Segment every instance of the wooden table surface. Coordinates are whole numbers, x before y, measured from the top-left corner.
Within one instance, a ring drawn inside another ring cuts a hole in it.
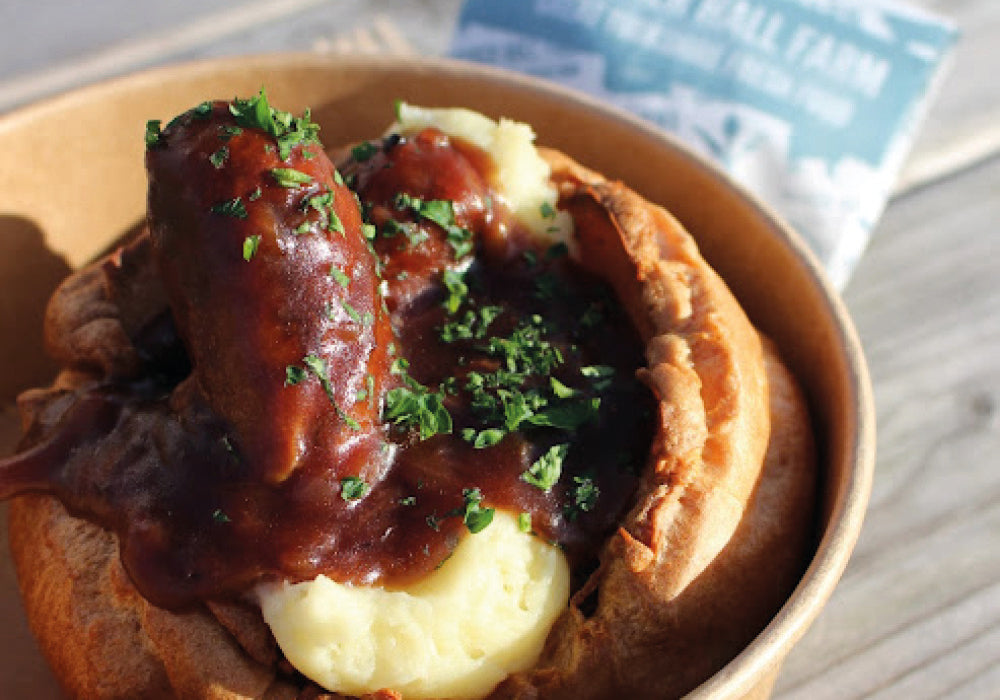
[[[1000,3],[995,0],[920,0],[915,3],[953,18],[964,32],[955,59],[867,253],[844,292],[869,360],[878,413],[878,456],[871,507],[855,554],[830,603],[786,662],[775,690],[781,700],[827,698],[1000,698],[1000,84]],[[7,0],[0,9],[0,112],[46,95],[146,66],[203,56],[291,49],[433,54],[444,53],[460,0],[176,0],[165,4],[112,0],[83,4],[60,0]],[[41,660],[31,654],[14,676],[0,677],[0,698],[57,698],[57,692]],[[30,643],[18,605],[0,595],[0,616],[8,638]],[[11,590],[13,577],[4,541],[0,547],[0,591]]]

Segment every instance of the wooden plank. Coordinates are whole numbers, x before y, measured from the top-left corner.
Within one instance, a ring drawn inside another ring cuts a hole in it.
[[[955,51],[953,64],[945,76],[898,184],[898,191],[904,191],[970,165],[1000,151],[1000,83],[995,76],[999,65],[997,43],[1000,38],[1000,4],[994,0],[908,0],[914,5],[952,19],[961,30],[961,37]]]
[[[1000,157],[895,202],[889,209],[845,295],[866,350],[875,389],[880,445],[871,507],[856,553],[826,610],[787,661],[776,687],[778,698],[910,697],[913,687],[936,688],[920,682],[932,666],[943,674],[934,678],[942,694],[982,690],[976,679],[998,664],[1000,649],[991,643],[1000,628],[1000,469],[1000,221]]]

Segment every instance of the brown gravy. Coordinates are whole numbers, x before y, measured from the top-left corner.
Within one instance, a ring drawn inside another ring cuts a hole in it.
[[[330,372],[328,392],[309,374],[301,384],[286,385],[282,358],[265,358],[279,373],[252,387],[264,397],[300,394],[308,409],[264,406],[253,420],[254,439],[237,419],[219,413],[196,368],[207,361],[187,322],[160,316],[154,330],[133,339],[142,355],[159,358],[173,353],[172,370],[121,380],[101,379],[78,391],[55,426],[23,453],[0,463],[0,497],[34,490],[55,494],[73,513],[117,532],[124,564],[141,593],[155,603],[176,609],[199,599],[237,594],[268,578],[308,579],[322,573],[341,581],[401,586],[436,568],[469,531],[463,517],[475,492],[474,505],[529,514],[532,531],[566,550],[578,578],[594,567],[600,546],[627,509],[652,440],[653,396],[634,376],[643,359],[642,342],[606,286],[556,249],[540,247],[508,217],[494,194],[490,158],[473,147],[429,129],[412,137],[390,139],[341,168],[375,230],[370,272],[359,261],[353,268],[351,285],[380,269],[384,298],[351,296],[356,314],[370,315],[375,337],[391,327],[391,349],[367,350],[365,372]],[[419,431],[406,425],[364,420],[365,411],[378,411],[389,392],[410,386],[439,391],[453,424],[451,431],[420,439]],[[315,315],[317,299],[337,300],[339,292],[327,273],[329,260],[343,255],[338,234],[329,234],[298,262],[298,305]],[[288,442],[283,410],[294,423],[302,410],[314,417],[324,407],[317,426],[296,439],[303,449],[293,468],[275,476],[247,450],[256,441]],[[550,417],[491,438],[497,444],[477,448],[462,436],[487,433],[507,416],[514,393],[549,403]],[[451,201],[455,228],[473,232],[474,258],[456,255],[455,234],[421,213],[414,201]],[[324,343],[329,327],[290,341],[287,327],[273,322],[251,334],[258,344],[272,337],[296,346],[287,352],[292,362]],[[569,443],[558,479],[547,491],[522,477],[540,458]],[[516,339],[555,364],[546,373],[526,369],[507,350]],[[257,169],[307,165],[299,146],[285,162],[247,155]],[[256,148],[260,135],[248,130],[228,142],[231,150]],[[254,221],[254,213],[222,232],[240,241]],[[467,289],[456,299],[441,279],[449,269]],[[265,186],[263,199],[278,211],[287,192]],[[579,408],[593,407],[573,430],[543,424],[580,421]],[[288,254],[273,248],[265,263],[284,266]],[[344,429],[344,404],[360,422],[357,430]],[[362,487],[348,495],[348,480],[357,475]],[[227,114],[217,107],[213,117],[229,125]],[[192,190],[207,191],[198,177],[192,176]],[[441,339],[447,324],[454,326],[450,341]],[[204,160],[213,145],[197,145]],[[252,178],[239,186],[248,191],[256,184]],[[237,273],[252,269],[238,260]],[[300,314],[290,305],[279,313]]]

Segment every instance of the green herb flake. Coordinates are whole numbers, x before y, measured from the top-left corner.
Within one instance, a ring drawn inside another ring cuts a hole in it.
[[[242,134],[243,129],[237,126],[229,125],[223,125],[219,127],[219,136],[222,140],[227,141],[233,137]]]
[[[286,365],[284,386],[293,386],[298,384],[304,380],[307,375],[306,371],[301,367],[294,365]]]
[[[377,153],[379,149],[375,144],[366,141],[354,146],[351,150],[351,156],[354,161],[359,163],[367,161]]]
[[[344,186],[345,182],[339,170],[335,169],[333,174],[333,178],[335,183],[340,186]]]
[[[341,306],[350,319],[359,325],[363,325],[362,315],[349,303],[345,300],[341,300]]]
[[[561,475],[562,466],[569,449],[569,444],[564,443],[552,446],[549,450],[532,464],[527,471],[523,472],[520,478],[527,483],[547,492],[557,483]]]
[[[472,428],[463,429],[462,438],[471,443],[475,449],[482,449],[494,446],[500,442],[507,433],[505,430],[498,428],[489,428],[478,431]]]
[[[244,238],[242,252],[244,260],[248,262],[255,256],[259,248],[261,237],[260,235],[250,235]]]
[[[546,201],[541,204],[540,209],[540,213],[543,218],[550,219],[556,217],[556,211],[552,204]]]
[[[313,373],[319,380],[330,401],[334,403],[334,394],[332,386],[330,382],[327,365],[323,359],[314,355],[307,355],[302,360],[307,369]]]
[[[400,192],[393,201],[397,209],[411,211],[420,217],[436,224],[445,231],[447,241],[452,247],[456,258],[461,258],[473,251],[473,235],[471,231],[458,225],[455,220],[454,207],[450,200],[425,200]]]
[[[526,419],[530,424],[540,427],[549,427],[572,431],[587,423],[597,419],[601,401],[597,397],[589,399],[577,400],[564,400],[536,411]]]
[[[416,496],[410,495],[398,499],[398,504],[405,506],[415,506],[417,501]]]
[[[359,499],[366,495],[370,489],[370,486],[358,476],[347,476],[340,479],[341,491],[341,498],[345,501],[350,501]]]
[[[477,488],[463,490],[463,496],[465,500],[464,509],[462,514],[464,523],[470,533],[477,534],[487,527],[493,521],[495,510],[494,508],[483,508],[481,505],[483,499],[481,491]]]
[[[361,430],[361,426],[359,422],[338,406],[334,404],[336,410],[341,420],[352,430],[357,431]]]
[[[145,137],[145,144],[147,148],[159,145],[162,136],[161,125],[161,120],[149,120],[146,122]]]
[[[346,233],[344,225],[339,217],[331,207],[327,212],[328,217],[327,230],[334,231],[343,235]]]
[[[241,127],[259,129],[267,133],[275,139],[281,160],[286,161],[290,157],[292,148],[299,144],[310,142],[319,143],[318,139],[319,125],[312,122],[308,108],[301,117],[294,117],[289,113],[273,109],[269,104],[263,87],[256,96],[246,99],[235,99],[229,104],[229,109]],[[272,144],[266,145],[273,149]]]
[[[227,161],[229,157],[229,150],[227,146],[223,146],[208,156],[209,162],[217,169],[221,169]]]
[[[329,276],[335,280],[341,287],[346,289],[349,285],[351,280],[349,276],[335,266],[331,266],[329,273]]]
[[[428,439],[434,435],[451,433],[453,428],[452,418],[444,405],[444,393],[440,391],[433,392],[406,374],[407,362],[402,357],[393,362],[391,370],[394,374],[403,376],[407,386],[392,389],[385,394],[385,401],[382,420],[417,430],[421,440]]]
[[[212,106],[211,102],[205,101],[194,107],[191,111],[194,116],[200,118],[206,118],[212,113]]]
[[[238,196],[232,199],[217,203],[211,207],[211,212],[215,214],[241,219],[246,219],[248,215],[246,208],[241,198]]]
[[[572,501],[567,510],[567,514],[570,519],[575,519],[580,512],[588,512],[593,509],[600,494],[600,490],[591,477],[574,476],[573,479],[574,485],[572,493]]]
[[[370,243],[374,241],[377,235],[377,229],[375,225],[368,223],[364,223],[362,226],[362,233],[365,239]]]
[[[262,195],[262,191],[259,185],[249,194],[247,199],[252,202],[258,200]]]
[[[518,516],[517,521],[518,529],[522,532],[528,534],[532,533],[532,517],[530,512],[521,512]]]
[[[293,168],[274,168],[270,170],[270,174],[279,185],[286,188],[296,188],[312,182],[313,180],[312,176]]]
[[[597,391],[601,392],[609,388],[613,380],[615,373],[614,367],[603,365],[592,365],[579,368],[581,375],[591,380],[592,384]]]
[[[445,269],[443,276],[443,281],[448,293],[444,303],[445,308],[449,314],[454,314],[458,309],[468,295],[469,289],[463,278],[461,273],[451,269]]]
[[[564,399],[567,398],[572,398],[578,394],[577,390],[570,388],[557,379],[557,378],[553,376],[549,378],[551,388],[556,397]]]
[[[231,519],[221,508],[217,508],[212,514],[213,520],[218,523],[230,523]]]
[[[550,261],[568,256],[569,250],[567,244],[561,241],[554,244],[548,248],[545,254],[545,260]]]
[[[312,228],[313,224],[311,222],[305,221],[293,230],[296,235],[302,235],[310,232]]]

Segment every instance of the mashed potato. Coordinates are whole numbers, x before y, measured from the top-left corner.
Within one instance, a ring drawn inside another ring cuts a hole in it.
[[[466,536],[449,559],[427,578],[403,591],[339,584],[323,576],[311,582],[263,586],[258,591],[264,617],[289,661],[304,674],[330,690],[357,695],[383,688],[393,688],[408,698],[476,698],[485,695],[508,674],[534,665],[551,625],[569,601],[569,567],[561,550],[519,530],[514,516],[498,511],[491,525],[478,534]]]
[[[538,236],[567,244],[575,257],[572,235],[573,225],[571,217],[566,213],[555,210],[558,193],[550,178],[551,168],[539,155],[534,145],[535,134],[529,125],[502,118],[496,122],[476,112],[460,108],[427,108],[401,103],[397,107],[397,123],[391,126],[389,132],[411,133],[427,127],[436,127],[448,135],[461,138],[479,147],[491,155],[496,165],[499,195],[518,220]]]

